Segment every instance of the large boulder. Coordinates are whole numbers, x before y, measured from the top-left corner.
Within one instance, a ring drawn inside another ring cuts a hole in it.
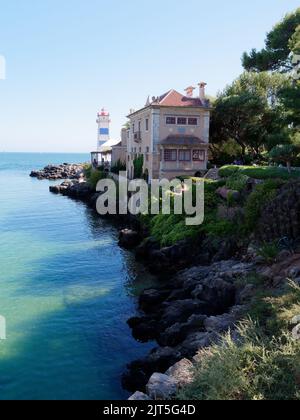
[[[194,372],[193,365],[191,361],[187,359],[182,359],[182,360],[178,362],[167,370],[166,374],[176,381],[178,387],[182,387],[187,385],[193,382],[194,378]]]
[[[176,395],[178,387],[177,381],[173,378],[167,375],[158,373],[154,373],[151,377],[146,387],[147,393],[151,399],[156,400],[166,400],[170,399]]]
[[[138,391],[134,393],[128,400],[129,401],[142,401],[151,400],[149,396],[144,393]]]

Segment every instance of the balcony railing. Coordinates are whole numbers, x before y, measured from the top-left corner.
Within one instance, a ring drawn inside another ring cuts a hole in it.
[[[135,132],[134,135],[134,141],[138,143],[140,143],[142,139],[142,136],[140,130],[139,132]]]

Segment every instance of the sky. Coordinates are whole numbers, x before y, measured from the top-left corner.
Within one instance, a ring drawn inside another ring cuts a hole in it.
[[[97,133],[96,114],[103,106],[111,112],[111,137],[117,140],[130,108],[138,109],[144,105],[148,96],[157,96],[173,88],[182,92],[188,86],[203,81],[207,82],[207,94],[214,95],[242,73],[241,58],[244,51],[263,47],[266,34],[285,14],[299,7],[299,0],[253,0],[249,1],[233,0],[186,0],[182,2],[175,0],[71,0],[0,0],[0,55],[6,60],[6,80],[0,80],[0,152],[88,152],[95,149]]]

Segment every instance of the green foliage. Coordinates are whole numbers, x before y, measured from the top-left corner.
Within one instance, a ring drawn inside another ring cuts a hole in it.
[[[245,72],[221,93],[215,103],[215,108],[211,120],[211,129],[210,131],[213,156],[218,158],[224,154],[232,154],[232,147],[228,149],[227,145],[231,145],[233,141],[236,146],[234,152],[236,157],[241,155],[245,157],[247,153],[252,155],[258,158],[268,145],[269,136],[282,131],[286,123],[286,116],[283,108],[280,103],[280,99],[281,91],[289,86],[289,80],[286,76],[279,74],[269,74],[268,72],[258,73],[249,73]]]
[[[258,220],[264,208],[270,200],[271,200],[275,197],[278,189],[282,184],[282,181],[274,179],[276,180],[268,180],[262,184],[257,186],[255,190],[249,196],[245,205],[245,228],[247,232],[252,232],[255,228]]]
[[[285,331],[278,333],[277,337],[271,338],[266,337],[261,330],[259,324],[248,320],[239,324],[239,334],[242,340],[238,343],[231,338],[229,334],[223,338],[222,343],[199,352],[195,372],[195,379],[193,383],[185,388],[179,395],[179,399],[186,400],[298,400],[300,396],[297,380],[297,374],[300,368],[299,359],[300,344],[294,341],[289,333]]]
[[[271,166],[258,166],[260,167],[252,166],[242,166],[228,165],[221,168],[219,172],[220,176],[225,178],[229,177],[234,174],[239,173],[255,179],[266,180],[270,179],[279,178],[285,180],[296,178],[300,178],[300,169],[293,170],[291,174],[284,168],[275,167]]]
[[[85,176],[88,180],[90,178],[92,171],[92,166],[91,164],[87,164],[86,166],[85,164],[84,171]]]
[[[227,178],[226,183],[226,187],[229,189],[241,192],[242,191],[244,190],[247,184],[249,177],[239,172],[236,172]]]
[[[295,34],[300,24],[300,7],[292,13],[285,16],[283,20],[276,25],[267,35],[265,48],[260,51],[253,49],[250,54],[244,53],[243,58],[243,65],[246,70],[251,71],[289,71],[291,68],[291,60],[290,56],[291,50],[296,48],[297,39]]]
[[[90,176],[89,175],[88,181],[92,188],[96,189],[97,183],[101,180],[106,178],[107,176],[107,174],[105,172],[97,170],[92,170]]]
[[[185,222],[185,218],[181,215],[165,215],[161,214],[154,217],[153,218],[150,223],[150,230],[151,234],[155,239],[161,243],[161,246],[170,246],[176,243],[181,240],[189,238],[196,238],[200,230],[199,226],[186,226]]]
[[[300,152],[300,145],[298,144],[280,144],[282,145],[275,146],[269,153],[269,158],[274,161],[277,162],[283,162],[287,164],[289,172],[291,171],[291,165],[294,160],[299,156]]]
[[[134,178],[137,179],[142,178],[143,174],[143,171],[144,159],[143,155],[141,155],[136,158],[135,158],[133,162],[134,168]]]
[[[114,163],[115,164],[111,166],[111,170],[110,171],[115,174],[119,174],[119,172],[124,171],[126,171],[126,163],[122,161],[119,159],[118,161]]]
[[[280,251],[277,243],[273,242],[270,243],[264,242],[257,252],[259,256],[261,256],[267,264],[271,264],[275,262]]]
[[[293,124],[295,127],[300,125],[300,80],[296,81],[298,82],[294,81],[289,87],[284,88],[281,92],[280,97],[281,101],[286,113],[286,120],[288,124]]]
[[[198,353],[195,368],[195,378],[192,384],[185,387],[178,395],[178,399],[185,400],[300,400],[299,384],[300,366],[300,341],[293,340],[290,329],[290,322],[292,318],[300,313],[300,287],[291,282],[288,287],[280,291],[276,290],[271,291],[265,287],[261,278],[254,274],[249,274],[244,280],[243,284],[250,283],[256,285],[257,291],[253,298],[249,311],[238,325],[239,340],[233,340],[229,333],[222,338],[221,342],[207,349],[202,350]]]
[[[227,220],[213,220],[208,222],[203,225],[203,230],[208,236],[209,237],[213,239],[229,237],[237,232],[237,224]]]

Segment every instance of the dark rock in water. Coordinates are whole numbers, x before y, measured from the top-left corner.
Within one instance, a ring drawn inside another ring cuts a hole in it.
[[[134,317],[130,319],[129,318],[128,323],[129,326],[132,330],[132,334],[134,338],[138,341],[142,342],[146,342],[157,338],[159,334],[158,326],[158,322],[157,320],[152,318],[153,317]]]
[[[156,240],[155,238],[151,237],[150,237],[146,239],[137,247],[136,252],[136,259],[138,260],[142,260],[146,261],[150,259],[153,251],[156,251],[160,249],[160,245]]]
[[[203,253],[201,238],[197,241],[193,242],[185,240],[179,242],[172,246],[160,249],[156,241],[152,238],[151,240],[143,242],[141,246],[137,250],[137,259],[145,259],[145,255],[147,255],[146,262],[149,262],[149,270],[153,273],[159,275],[163,273],[168,274],[173,274],[186,267],[192,265],[209,263],[210,259],[210,255],[207,252]]]
[[[189,317],[194,314],[205,314],[210,311],[209,305],[202,301],[195,299],[186,299],[186,300],[167,302],[164,305],[164,311],[161,318],[161,324],[166,328],[178,322],[186,322]]]
[[[166,329],[160,336],[157,341],[160,345],[165,346],[170,346],[175,347],[186,339],[188,335],[194,332],[204,331],[204,323],[207,318],[205,315],[192,315],[187,322],[183,323],[177,323]]]
[[[65,163],[61,165],[50,165],[46,166],[43,170],[37,171],[32,171],[30,174],[31,177],[34,177],[40,180],[46,179],[48,180],[71,179],[75,179],[79,180],[84,178],[85,174],[84,173],[84,164],[69,164]]]
[[[149,356],[143,359],[138,360],[131,363],[127,366],[127,371],[123,374],[122,379],[122,384],[125,389],[131,392],[138,390],[144,392],[147,384],[151,376],[154,372],[163,373],[172,366],[176,363],[182,359],[181,355],[179,351],[175,349],[167,347],[162,348],[157,348],[152,351]]]
[[[51,186],[49,188],[50,192],[58,194],[58,193],[63,195],[66,196],[86,202],[90,202],[89,201],[94,192],[93,188],[90,186],[88,182],[81,182],[74,180],[75,181],[70,181],[62,183],[61,185]]]
[[[152,310],[152,311],[157,309],[157,305],[159,305],[167,299],[171,292],[171,290],[167,289],[148,289],[150,290],[145,290],[141,295],[139,299],[139,305],[142,310],[147,313],[147,312]]]
[[[139,232],[129,229],[123,229],[119,234],[119,245],[124,248],[128,249],[132,249],[139,245],[142,239],[141,235]]]

